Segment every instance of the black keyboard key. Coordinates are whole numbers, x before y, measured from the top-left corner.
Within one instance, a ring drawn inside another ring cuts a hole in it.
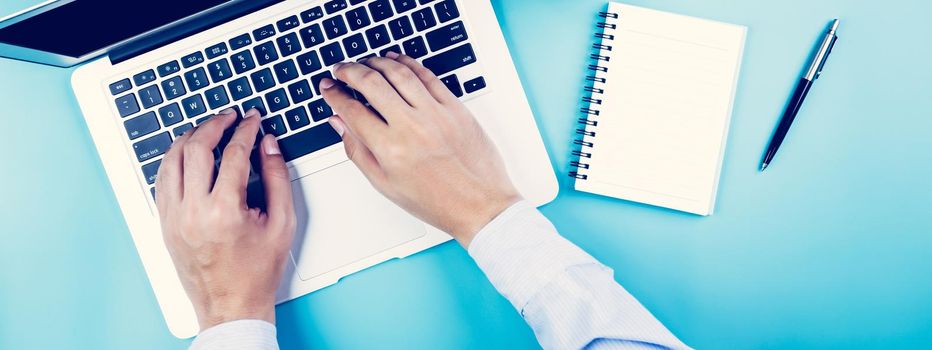
[[[464,83],[465,92],[470,94],[485,88],[486,84],[484,77],[480,77],[473,79]]]
[[[439,76],[452,72],[452,71],[476,62],[476,57],[471,44],[465,44],[435,56],[428,58],[423,61],[423,65]]]
[[[270,134],[277,137],[282,135],[287,132],[286,128],[281,116],[277,115],[266,119],[262,121],[262,129],[266,134]]]
[[[309,103],[308,108],[312,116],[315,121],[322,121],[332,116],[333,112],[330,106],[323,99],[319,99]]]
[[[212,115],[208,115],[197,119],[194,123],[197,126],[199,126],[205,122],[209,120],[213,117]]]
[[[405,38],[413,34],[413,28],[410,20],[406,17],[402,17],[389,21],[389,27],[395,40],[400,40]]]
[[[229,51],[226,44],[222,42],[209,47],[205,50],[207,59],[211,59],[227,54]]]
[[[225,86],[220,85],[210,89],[205,92],[205,95],[207,99],[207,102],[211,109],[216,110],[226,105],[230,102]]]
[[[313,97],[313,91],[309,84],[308,80],[303,79],[288,86],[288,90],[291,97],[292,101],[296,104],[306,101]]]
[[[229,41],[230,46],[230,50],[237,50],[252,44],[252,40],[249,34],[243,34],[234,38]]]
[[[147,109],[162,103],[163,99],[157,83],[150,86],[140,90],[139,93],[140,100],[143,106],[143,108]]]
[[[155,161],[145,165],[142,168],[143,175],[147,182],[147,184],[151,185],[155,183],[159,166],[160,168],[161,159]]]
[[[323,18],[324,14],[323,9],[319,6],[303,12],[301,14],[302,21],[306,24],[317,20]]]
[[[256,92],[262,92],[276,85],[270,69],[266,68],[252,74],[251,77]]]
[[[362,33],[358,33],[348,37],[343,40],[343,45],[346,51],[346,55],[349,59],[363,54],[368,51],[363,34]]]
[[[302,105],[297,108],[290,110],[284,114],[285,118],[286,119],[291,130],[297,130],[306,126],[310,124],[310,119],[306,110]]]
[[[213,62],[208,65],[208,70],[211,78],[215,83],[219,83],[232,77],[233,75],[230,66],[229,61],[224,58],[217,61]]]
[[[328,39],[335,39],[340,37],[348,33],[347,27],[343,17],[338,15],[327,19],[323,21],[323,27]]]
[[[366,7],[359,7],[349,11],[346,15],[350,30],[355,31],[361,29],[370,25],[371,23]]]
[[[366,30],[366,35],[370,45],[374,49],[381,47],[390,43],[391,39],[389,36],[388,29],[383,25],[381,24],[377,26],[370,29]]]
[[[173,61],[166,63],[157,67],[158,72],[160,77],[165,77],[175,73],[179,72],[181,68],[177,61]]]
[[[253,31],[253,36],[257,42],[258,42],[271,37],[275,35],[276,33],[274,26],[271,24],[267,24],[269,25],[264,26]]]
[[[247,77],[241,77],[237,79],[232,81],[228,85],[231,96],[234,101],[238,101],[250,96],[253,92],[251,87],[248,81]]]
[[[159,156],[163,154],[168,150],[172,143],[172,139],[168,132],[164,132],[138,142],[133,145],[134,151],[139,162],[144,162],[148,160]]]
[[[274,113],[286,108],[290,105],[286,92],[284,88],[280,88],[269,93],[265,95],[266,100],[268,104],[269,112]]]
[[[384,57],[386,57],[387,52],[392,52],[400,54],[401,52],[401,47],[398,45],[395,45],[388,47],[380,51],[379,56]]]
[[[208,79],[205,71],[203,67],[196,68],[198,69],[185,72],[184,77],[191,92],[196,91],[207,87],[210,83]]]
[[[321,44],[325,41],[323,30],[319,24],[314,24],[301,30],[301,35],[302,41],[305,47],[309,49]]]
[[[333,42],[333,43],[323,46],[320,50],[321,55],[324,63],[328,67],[340,62],[344,61],[345,57],[339,42]]]
[[[290,33],[290,34],[280,37],[276,40],[280,52],[282,57],[287,57],[300,52],[302,48],[298,38],[298,34],[294,33]]]
[[[329,15],[346,9],[348,5],[347,4],[346,0],[333,0],[324,4],[324,7]]]
[[[369,11],[371,14],[374,22],[379,22],[389,18],[393,16],[394,14],[390,4],[388,0],[377,0],[368,4]]]
[[[183,57],[182,57],[181,61],[184,68],[189,68],[196,65],[203,63],[205,59],[204,56],[201,52],[196,52]]]
[[[311,80],[311,84],[315,90],[316,90],[318,95],[322,95],[322,93],[320,89],[320,81],[325,78],[333,79],[332,73],[329,71],[325,71],[321,73],[313,76],[312,76]]]
[[[329,124],[323,124],[310,128],[279,140],[279,145],[285,161],[292,161],[296,159],[339,143],[343,140]]]
[[[297,28],[300,24],[297,16],[291,16],[277,22],[276,24],[279,32],[285,32],[292,29]]]
[[[262,44],[257,46],[254,49],[257,61],[260,66],[265,65],[274,61],[278,60],[278,54],[275,48],[275,44],[271,41]]]
[[[455,74],[450,76],[446,77],[440,79],[449,90],[457,97],[462,97],[464,94],[458,78]]]
[[[315,51],[311,51],[301,55],[297,57],[298,65],[303,75],[307,75],[315,72],[323,67],[318,55]]]
[[[445,0],[435,5],[435,8],[437,16],[441,23],[444,23],[459,17],[460,15],[459,11],[456,5],[454,0]]]
[[[404,41],[402,45],[404,49],[405,54],[411,57],[416,59],[420,58],[424,56],[428,53],[426,45],[423,38],[418,36],[411,39]]]
[[[294,63],[294,61],[289,59],[289,60],[281,62],[275,65],[274,66],[274,70],[280,84],[283,84],[292,80],[296,79],[299,75],[298,71]]]
[[[413,13],[412,16],[416,30],[421,31],[432,28],[438,24],[435,18],[432,10],[429,6]]]
[[[124,126],[131,141],[143,136],[147,135],[160,129],[160,125],[156,116],[155,112],[149,112],[139,116],[125,121]]]
[[[364,2],[369,1],[367,0],[350,0],[350,5],[357,5]]]
[[[185,123],[173,129],[172,133],[174,134],[176,138],[181,136],[186,132],[189,130],[193,129],[193,124],[191,123]]]
[[[184,110],[185,114],[188,118],[194,118],[203,114],[207,112],[207,108],[201,95],[197,94],[183,99],[181,103]]]
[[[438,51],[465,41],[469,38],[462,21],[459,21],[432,31],[426,34],[427,40],[432,51]]]
[[[184,120],[184,117],[178,104],[173,102],[172,104],[162,107],[158,111],[159,115],[164,126],[168,127],[178,123]]]
[[[165,93],[167,100],[172,100],[176,98],[180,97],[186,94],[187,92],[185,87],[180,76],[177,76],[170,79],[166,80],[161,83],[162,89]]]
[[[242,51],[235,54],[231,57],[233,64],[233,68],[237,74],[242,74],[246,72],[250,71],[256,67],[255,62],[250,51],[246,50],[247,51]]]
[[[413,9],[417,6],[417,3],[413,0],[393,0],[394,5],[397,12],[398,13],[400,14]]]
[[[254,109],[258,110],[261,116],[267,115],[267,110],[261,96],[257,96],[243,103],[243,111],[245,112]]]
[[[136,113],[140,111],[135,95],[133,93],[120,97],[115,100],[119,113],[121,117],[125,117]]]
[[[437,1],[435,0],[419,0],[419,2],[422,6],[423,5],[430,3],[434,1]]]
[[[137,87],[138,86],[142,86],[149,83],[156,81],[156,75],[154,71],[150,69],[144,72],[134,75],[133,79]]]
[[[131,89],[132,85],[131,81],[127,78],[111,84],[109,86],[110,92],[114,96],[127,91]]]

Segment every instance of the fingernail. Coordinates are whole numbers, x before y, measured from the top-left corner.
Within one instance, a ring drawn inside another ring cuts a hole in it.
[[[253,117],[257,117],[259,116],[259,112],[257,109],[253,108],[246,112],[245,116],[244,114],[244,119],[247,119]]]
[[[340,69],[341,67],[345,65],[344,63],[340,62],[338,63],[337,63],[333,66],[333,70],[335,71]]]
[[[331,79],[327,78],[325,78],[321,80],[320,85],[321,89],[326,90],[331,88],[335,85],[335,81]]]
[[[401,54],[392,51],[388,51],[385,56],[391,59],[396,59],[401,56],[399,55]]]
[[[278,145],[277,141],[274,136],[268,135],[265,139],[265,150],[266,154],[271,156],[282,155]]]
[[[228,108],[220,112],[220,114],[225,115],[235,114],[235,110],[232,108]]]
[[[335,117],[332,117],[328,120],[331,126],[341,137],[344,135],[345,131],[345,126],[342,121],[337,116],[333,116]]]

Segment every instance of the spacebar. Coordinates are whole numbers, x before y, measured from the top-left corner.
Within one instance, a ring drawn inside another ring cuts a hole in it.
[[[343,140],[328,123],[325,123],[279,140],[279,146],[286,162],[288,162],[338,143]]]

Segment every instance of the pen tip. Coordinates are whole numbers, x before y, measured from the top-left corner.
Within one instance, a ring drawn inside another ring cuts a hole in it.
[[[766,163],[762,163],[760,167],[760,170],[759,171],[763,172],[768,166],[770,164]]]

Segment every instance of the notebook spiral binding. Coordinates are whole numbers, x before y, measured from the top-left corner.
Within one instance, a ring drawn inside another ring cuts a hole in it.
[[[611,57],[601,54],[605,52],[611,52],[614,48],[608,44],[616,38],[611,32],[617,28],[617,24],[613,20],[619,19],[619,14],[608,12],[600,12],[599,17],[603,19],[596,27],[602,30],[598,33],[593,36],[602,42],[593,43],[591,48],[598,51],[589,55],[594,62],[586,68],[593,73],[586,77],[586,81],[592,84],[583,90],[590,95],[582,98],[582,102],[588,107],[581,107],[579,111],[584,115],[577,120],[581,127],[576,130],[576,135],[582,136],[573,141],[574,146],[579,147],[571,152],[575,160],[571,161],[570,165],[574,170],[569,172],[569,176],[579,180],[588,180],[588,175],[581,173],[581,170],[590,169],[590,165],[584,160],[591,158],[593,153],[587,151],[595,146],[591,139],[597,136],[598,118],[600,114],[599,106],[604,102],[599,96],[605,94],[604,86],[607,82],[606,78],[599,74],[608,72],[608,68],[600,63],[610,61]]]

